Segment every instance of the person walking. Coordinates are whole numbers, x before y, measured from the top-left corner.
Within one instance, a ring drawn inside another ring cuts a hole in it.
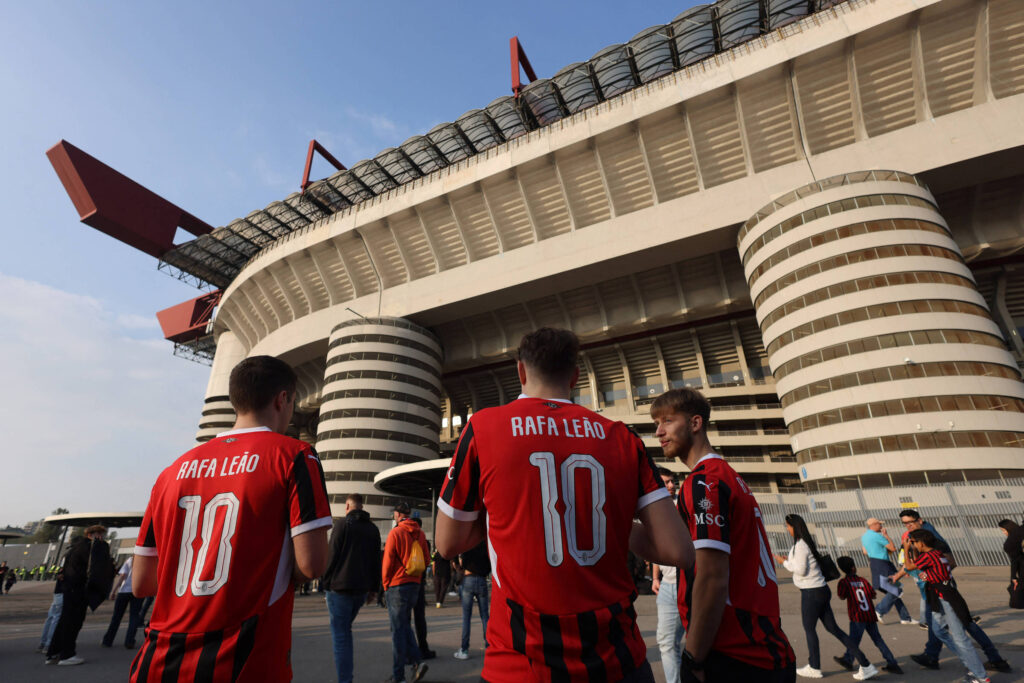
[[[129,619],[124,644],[127,649],[134,649],[136,633],[142,622],[141,611],[143,599],[134,596],[132,590],[132,570],[134,562],[133,556],[129,556],[120,569],[111,592],[110,598],[115,601],[110,623],[101,643],[105,647],[111,648],[124,614],[127,608],[129,615]]]
[[[64,584],[62,609],[47,651],[46,663],[70,666],[83,664],[85,660],[76,654],[77,639],[90,605],[89,585],[94,563],[110,562],[109,546],[103,539],[107,529],[99,524],[86,528],[84,536],[76,538],[72,543],[65,557],[63,570]],[[104,588],[104,598],[109,585]]]
[[[426,600],[425,585],[430,567],[428,562],[427,569],[420,578],[419,591],[413,610],[413,623],[415,636],[422,660],[428,660],[436,658],[436,652],[428,647],[428,629],[425,615],[426,609]],[[419,515],[419,511],[414,511],[411,518],[422,530],[422,521]],[[427,540],[428,554],[429,558],[430,542]]]
[[[889,553],[897,553],[896,545],[889,536],[884,523],[875,518],[870,518],[865,522],[867,529],[861,537],[862,551],[869,559],[873,587],[885,595],[877,607],[877,615],[879,623],[884,623],[884,615],[895,606],[899,615],[901,624],[909,625],[918,623],[910,614],[901,598],[902,590],[901,586],[889,584],[888,577],[895,573],[896,568],[891,561]]]
[[[346,500],[344,518],[334,520],[331,534],[328,566],[320,584],[326,589],[326,600],[329,613],[337,678],[339,683],[352,683],[354,668],[354,651],[352,625],[361,607],[371,601],[375,601],[381,570],[381,542],[380,531],[363,508],[364,498],[360,493],[351,493]]]
[[[657,595],[656,604],[658,615],[656,638],[659,648],[666,681],[677,681],[679,674],[679,666],[682,642],[685,633],[679,616],[677,568],[670,565],[661,565],[654,563],[652,570],[652,580],[651,589]],[[659,467],[658,472],[674,503],[676,501],[677,486],[674,473],[665,467]]]
[[[1016,609],[1024,609],[1024,528],[1011,520],[1003,519],[998,524],[1002,532],[1007,537],[1002,548],[1008,557],[1010,566],[1010,582],[1008,589],[1010,596],[1010,607]]]
[[[794,585],[800,590],[802,620],[808,647],[808,664],[796,671],[798,676],[817,679],[823,677],[820,661],[820,646],[816,628],[818,621],[845,647],[845,656],[835,658],[845,668],[852,669],[852,661],[855,657],[861,668],[853,675],[856,680],[866,680],[878,674],[878,670],[852,642],[847,634],[838,626],[830,605],[832,594],[819,566],[819,552],[803,518],[795,513],[785,516],[786,529],[795,541],[787,556],[776,555],[776,561],[793,574]]]
[[[445,600],[452,577],[451,565],[450,561],[446,559],[435,549],[432,558],[432,566],[434,581],[434,595],[437,609],[442,608]]]
[[[836,562],[839,568],[845,575],[837,585],[837,596],[847,601],[848,616],[850,620],[850,639],[853,646],[858,647],[865,631],[886,660],[885,671],[899,675],[905,674],[882,637],[877,626],[877,616],[873,602],[876,593],[870,582],[859,576],[853,558],[841,555]],[[852,661],[846,660],[850,666],[843,663],[844,667],[852,668]]]
[[[412,612],[418,599],[423,574],[426,569],[426,558],[430,556],[426,539],[419,525],[410,518],[410,505],[400,501],[392,511],[396,525],[387,535],[381,573],[392,635],[393,653],[393,672],[388,683],[400,683],[405,680],[405,665],[412,665],[412,682],[420,681],[428,668],[424,663],[411,625]]]
[[[483,629],[485,651],[487,647],[487,630],[490,603],[487,579],[491,572],[491,566],[487,548],[487,542],[484,541],[459,556],[459,562],[464,571],[462,595],[462,633],[460,649],[453,654],[456,659],[464,660],[469,658],[470,630],[474,598],[476,600]]]
[[[56,572],[55,577],[56,581],[52,600],[45,620],[37,653],[45,653],[49,646],[54,632],[62,611],[64,595],[63,576],[62,572]]]

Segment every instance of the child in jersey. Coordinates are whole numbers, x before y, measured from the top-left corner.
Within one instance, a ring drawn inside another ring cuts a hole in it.
[[[878,629],[876,612],[873,602],[875,591],[870,581],[858,576],[853,558],[846,556],[842,556],[837,559],[838,568],[846,575],[837,583],[837,594],[840,599],[846,599],[850,626],[849,631],[852,649],[857,649],[866,630],[875,645],[887,662],[883,669],[894,674],[904,674],[893,654],[884,641]],[[845,668],[852,668],[852,662],[840,661],[842,665],[850,664]]]
[[[925,582],[926,598],[932,613],[932,627],[937,637],[948,647],[955,652],[968,671],[965,681],[969,683],[988,682],[983,662],[966,634],[964,625],[972,620],[969,609],[952,580],[948,564],[942,553],[936,549],[938,542],[934,535],[925,529],[917,529],[910,532],[904,541],[905,567],[889,578],[895,582],[915,569],[920,570]]]

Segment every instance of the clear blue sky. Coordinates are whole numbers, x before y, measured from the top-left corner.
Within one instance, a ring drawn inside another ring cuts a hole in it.
[[[142,509],[158,471],[192,444],[208,374],[207,368],[173,357],[152,316],[155,311],[196,296],[198,291],[157,271],[155,260],[83,225],[44,155],[62,137],[216,227],[298,190],[307,143],[315,137],[347,166],[509,92],[508,37],[518,34],[539,76],[546,76],[655,24],[667,23],[694,0],[623,2],[207,2],[37,1],[0,4],[0,192],[4,242],[0,254],[0,359],[7,384],[0,407],[0,426],[6,442],[0,458],[0,525],[19,525],[63,506],[73,511]],[[319,160],[313,177],[327,176],[331,167]]]

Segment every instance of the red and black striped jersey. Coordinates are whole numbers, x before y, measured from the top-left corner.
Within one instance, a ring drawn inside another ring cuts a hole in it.
[[[841,578],[837,584],[837,594],[839,598],[847,601],[848,618],[851,622],[866,623],[877,623],[876,611],[873,602],[876,594],[871,582],[860,576],[854,575]]]
[[[659,499],[670,497],[640,439],[625,426],[568,401],[522,397],[507,405],[475,412],[463,431],[438,502],[439,511],[458,521],[472,521],[486,513],[494,592],[487,635],[488,644],[482,677],[492,683],[535,681],[617,681],[643,663],[647,652],[631,606],[636,592],[627,567],[628,542],[633,519],[638,510]]]
[[[261,428],[228,431],[186,453],[161,473],[154,485],[134,553],[157,558],[158,587],[146,640],[132,664],[131,683],[224,680],[239,681],[290,680],[291,619],[293,599],[291,538],[332,523],[321,464],[311,445]]]
[[[678,502],[679,511],[688,527],[696,549],[712,549],[729,554],[729,586],[725,609],[712,647],[714,651],[764,669],[781,669],[796,661],[795,655],[781,627],[777,579],[758,503],[741,477],[718,455],[712,453],[703,457],[683,483]],[[681,621],[688,628],[694,574],[684,575],[680,572],[678,598]],[[693,571],[700,572],[699,559]]]
[[[935,548],[926,552],[921,552],[914,561],[915,568],[921,570],[924,579],[926,583],[935,584],[940,584],[948,582],[951,576],[948,564],[940,551]]]

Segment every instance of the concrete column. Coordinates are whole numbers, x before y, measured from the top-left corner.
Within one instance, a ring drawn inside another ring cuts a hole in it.
[[[235,414],[229,399],[229,380],[232,369],[246,357],[246,350],[244,345],[236,334],[230,330],[225,330],[217,339],[215,355],[205,396],[204,404],[196,439],[200,443],[208,441],[219,433],[231,429],[235,420]]]
[[[324,469],[333,515],[342,517],[346,495],[355,491],[364,495],[366,510],[374,520],[390,520],[392,507],[397,500],[383,494],[373,485],[373,477],[381,471],[397,465],[439,458],[439,449],[442,349],[435,336],[427,330],[404,319],[393,318],[352,319],[334,327],[330,337],[316,444]]]
[[[843,489],[860,486],[857,476],[885,472],[1017,468],[1024,451],[1024,385],[1012,356],[929,190],[912,175],[891,171],[847,173],[807,185],[773,201],[745,223],[738,236],[738,248],[795,453],[805,482],[838,481]]]

